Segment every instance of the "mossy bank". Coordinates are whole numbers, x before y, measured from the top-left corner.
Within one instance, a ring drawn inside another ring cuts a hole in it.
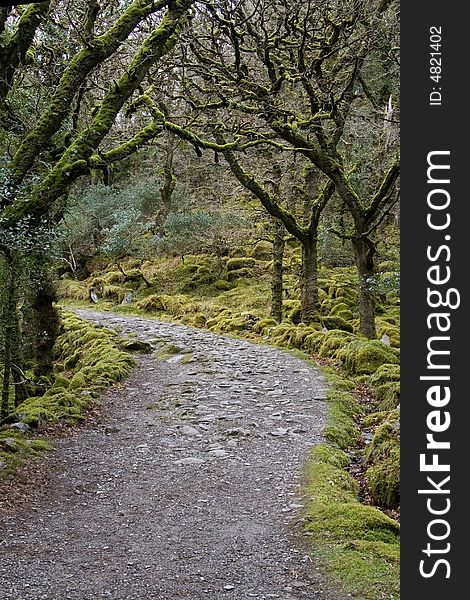
[[[105,329],[96,327],[68,312],[62,311],[63,332],[57,340],[54,351],[55,357],[54,371],[44,394],[27,398],[8,418],[8,422],[3,424],[0,431],[0,478],[10,475],[26,458],[35,456],[52,446],[45,436],[45,429],[54,424],[70,425],[85,418],[86,411],[105,389],[124,378],[131,372],[134,362],[132,356],[120,348],[116,336]]]

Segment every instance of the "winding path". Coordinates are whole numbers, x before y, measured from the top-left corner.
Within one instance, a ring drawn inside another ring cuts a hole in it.
[[[0,527],[0,597],[4,600],[198,600],[299,599],[338,600],[345,598],[329,588],[321,571],[293,533],[303,510],[298,495],[302,466],[311,447],[320,441],[326,413],[324,400],[325,382],[311,366],[287,352],[170,323],[89,311],[77,311],[81,316],[151,343],[156,352],[137,356],[138,366],[130,379],[107,393],[95,422],[58,441],[56,450],[45,462],[47,472],[27,499],[2,516]],[[155,356],[170,343],[174,346],[163,361]]]

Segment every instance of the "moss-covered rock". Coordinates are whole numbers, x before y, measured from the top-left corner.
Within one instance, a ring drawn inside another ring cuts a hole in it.
[[[252,257],[234,257],[236,258],[231,258],[227,261],[226,266],[227,271],[237,271],[241,269],[249,269],[254,267],[257,261]]]
[[[227,273],[227,278],[229,282],[232,282],[240,279],[245,278],[250,276],[251,272],[248,268],[239,268],[241,269],[232,270]],[[236,259],[231,259],[234,260]]]
[[[339,351],[349,344],[354,338],[353,334],[339,329],[333,329],[323,333],[322,341],[317,350],[319,355],[323,357],[336,358]]]
[[[57,292],[59,297],[77,301],[81,301],[90,302],[90,293],[87,285],[82,282],[70,279],[63,279],[57,283]]]
[[[400,501],[400,413],[397,409],[386,414],[382,414],[383,421],[376,429],[371,443],[367,448],[365,455],[366,462],[370,465],[366,472],[366,476],[374,499],[381,506],[392,508],[398,508]]]
[[[381,339],[383,335],[387,335],[390,341],[390,346],[396,348],[400,348],[400,330],[398,326],[389,323],[381,319],[380,320],[377,333],[377,338]]]
[[[196,313],[190,320],[190,324],[194,326],[195,327],[201,327],[201,328],[206,326],[207,320],[205,315],[201,313]]]
[[[198,285],[208,285],[212,283],[216,280],[216,276],[213,271],[211,271],[208,267],[204,266],[200,266],[195,273],[192,278],[192,283]]]
[[[104,285],[101,292],[103,298],[112,302],[121,303],[124,299],[126,295],[131,290],[112,285]]]
[[[121,284],[125,283],[126,279],[126,277],[123,272],[117,271],[110,271],[101,276],[101,279],[108,285],[112,285]]]
[[[310,353],[317,353],[320,347],[324,341],[325,333],[321,331],[315,331],[305,336],[302,348],[305,352]]]
[[[300,323],[301,319],[301,304],[299,300],[292,299],[288,299],[283,301],[283,316],[289,319],[295,323]]]
[[[160,295],[152,294],[141,300],[136,303],[137,307],[146,312],[165,311],[165,306],[162,298]]]
[[[251,257],[258,260],[267,261],[272,258],[272,243],[264,240],[260,240],[255,244],[250,253]]]
[[[371,374],[375,372],[382,365],[387,363],[394,364],[399,364],[399,355],[398,351],[389,347],[377,340],[354,340],[337,352],[337,356],[343,363],[346,371],[354,375]]]
[[[308,520],[307,529],[312,532],[322,532],[332,539],[343,540],[359,540],[379,541],[387,543],[396,543],[399,532],[399,526],[397,522],[386,515],[378,509],[358,503],[326,503],[318,506],[315,512],[315,519]]]
[[[260,334],[264,336],[269,335],[272,331],[278,324],[278,323],[274,318],[270,317],[264,317],[255,324],[253,328],[254,332]]]
[[[227,291],[233,288],[233,284],[226,280],[220,279],[215,282],[215,288],[222,291]]]
[[[346,331],[352,333],[353,329],[352,325],[340,316],[338,315],[331,315],[322,317],[321,321],[323,326],[331,331],[333,329]]]

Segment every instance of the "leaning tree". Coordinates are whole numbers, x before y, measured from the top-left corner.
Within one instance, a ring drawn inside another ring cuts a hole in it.
[[[145,121],[127,109],[148,84],[149,73],[155,73],[167,53],[173,48],[189,18],[194,0],[126,0],[101,3],[96,0],[52,0],[25,5],[0,7],[0,149],[1,153],[0,252],[4,288],[2,329],[3,395],[5,413],[13,358],[12,348],[19,343],[18,326],[19,321],[18,300],[22,291],[17,289],[17,274],[23,256],[34,254],[37,264],[42,264],[44,275],[36,278],[33,293],[29,299],[31,310],[35,312],[38,331],[35,360],[47,371],[51,367],[50,354],[58,328],[58,317],[53,307],[54,293],[47,274],[48,247],[39,243],[63,216],[67,191],[76,179],[98,169],[107,174],[113,163],[127,157],[161,133],[162,125],[152,120]]]

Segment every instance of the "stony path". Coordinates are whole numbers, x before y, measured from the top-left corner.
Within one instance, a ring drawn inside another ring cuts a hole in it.
[[[338,600],[343,598],[327,586],[319,568],[310,560],[292,532],[302,510],[298,496],[301,468],[311,446],[320,441],[325,418],[324,380],[306,363],[283,351],[169,323],[88,311],[76,311],[85,318],[150,342],[156,350],[153,354],[138,357],[138,367],[127,382],[106,394],[98,422],[58,441],[58,449],[47,461],[47,473],[30,498],[2,517],[0,529],[0,597],[4,600],[198,600],[299,599]],[[173,353],[163,361],[155,355],[167,343],[174,344]]]

